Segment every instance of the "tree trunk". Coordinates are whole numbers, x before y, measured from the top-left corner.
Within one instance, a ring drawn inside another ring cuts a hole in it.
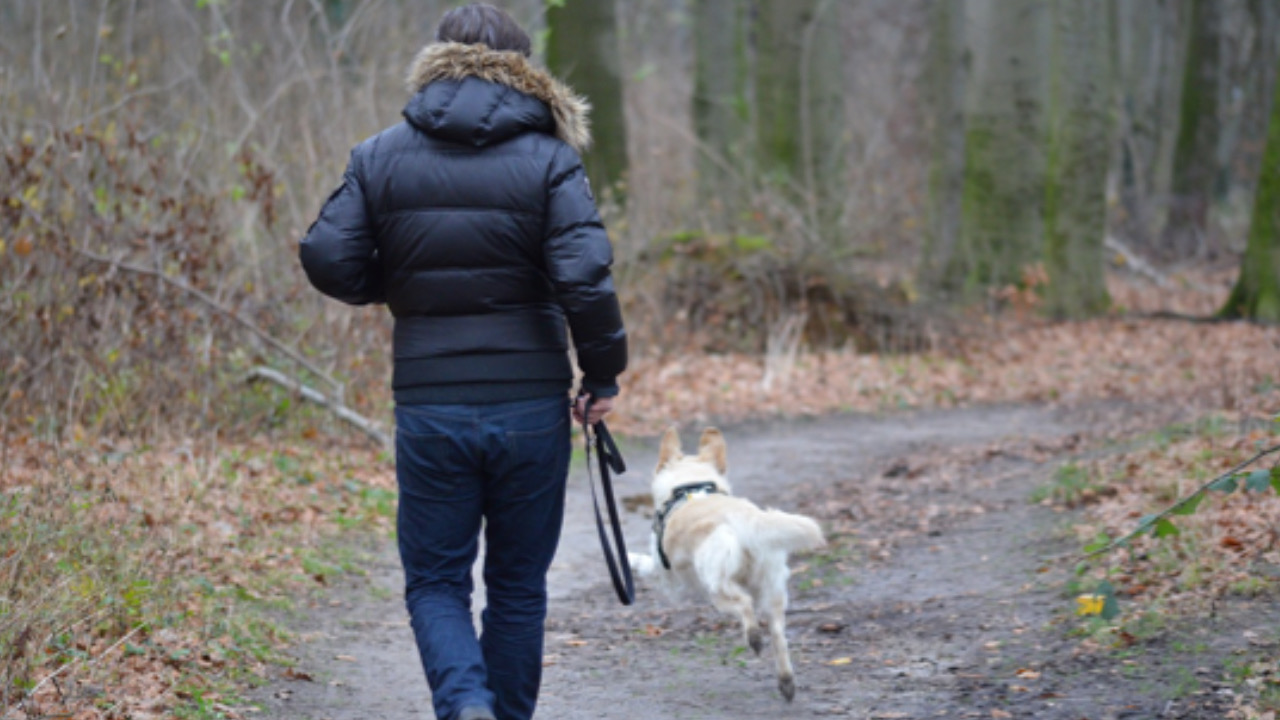
[[[838,245],[839,189],[844,187],[843,98],[840,3],[833,0],[761,0],[754,29],[757,45],[755,61],[755,122],[760,170],[784,188],[805,212],[811,229],[829,245]]]
[[[546,17],[548,36],[546,51],[548,68],[577,91],[588,98],[592,105],[591,120],[594,145],[582,160],[595,188],[621,191],[627,164],[623,95],[615,0],[566,0],[562,4],[548,7]]]
[[[1240,275],[1226,304],[1219,314],[1228,317],[1240,317],[1280,324],[1280,73],[1277,73],[1276,88],[1273,92],[1267,142],[1255,197],[1248,245],[1242,260]]]
[[[944,277],[946,288],[973,295],[986,289],[1020,283],[1026,270],[1041,258],[1041,213],[1044,196],[1043,111],[1043,51],[1047,34],[1047,4],[1036,0],[970,0],[967,21],[973,32],[968,44],[974,55],[973,73],[966,97],[965,162],[959,244]]]
[[[1057,317],[1079,317],[1100,313],[1108,304],[1105,282],[1103,246],[1106,229],[1106,181],[1110,161],[1112,78],[1110,43],[1110,0],[1056,0],[1053,6],[1053,35],[1051,59],[1048,154],[1045,203],[1045,262],[1049,280],[1045,290],[1046,312]]]
[[[926,297],[936,295],[945,270],[950,263],[957,244],[964,177],[964,117],[963,106],[967,72],[963,6],[948,0],[939,0],[932,5],[933,23],[928,54],[925,87],[926,115],[930,124],[930,166],[928,182],[928,214],[920,274],[920,285]]]
[[[1219,95],[1218,88],[1221,47],[1219,34],[1220,0],[1191,0],[1190,35],[1184,71],[1178,134],[1175,149],[1172,177],[1172,198],[1164,234],[1164,250],[1173,258],[1182,258],[1202,252],[1206,246],[1209,211],[1214,181],[1218,138],[1220,126],[1218,113]]]
[[[1170,175],[1177,127],[1188,10],[1187,0],[1148,0],[1140,3],[1120,0],[1117,4],[1117,66],[1120,160],[1117,176],[1119,198],[1123,208],[1117,229],[1130,245],[1151,249],[1164,221],[1163,203],[1170,191]]]
[[[749,31],[750,6],[740,0],[693,0],[695,59],[693,110],[695,130],[700,143],[698,169],[701,205],[708,210],[717,225],[726,225],[735,212],[733,200],[741,195],[743,189],[741,180],[751,172],[751,162],[746,162],[750,122]]]

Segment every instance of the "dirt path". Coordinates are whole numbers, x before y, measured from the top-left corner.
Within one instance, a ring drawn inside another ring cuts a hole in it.
[[[793,580],[789,624],[799,692],[790,706],[779,697],[769,660],[750,656],[733,625],[706,607],[677,604],[643,586],[634,608],[622,608],[613,597],[598,548],[584,475],[573,474],[564,537],[550,580],[552,599],[547,638],[547,665],[538,717],[571,720],[606,718],[744,719],[789,717],[914,718],[1219,718],[1231,699],[1212,681],[1217,671],[1195,652],[1229,652],[1221,628],[1202,627],[1203,640],[1148,649],[1141,662],[1081,656],[1056,624],[1071,603],[1051,581],[1062,573],[1039,573],[1045,558],[1064,551],[1062,516],[1026,501],[1033,488],[1047,480],[1052,458],[1066,458],[1080,437],[1113,422],[1106,407],[1068,413],[1025,407],[999,407],[878,417],[848,416],[728,428],[731,474],[737,493],[766,504],[840,519],[857,533],[834,544],[832,552],[809,559]],[[398,565],[391,547],[384,547],[366,582],[342,589],[304,622],[299,669],[315,681],[279,681],[255,694],[265,718],[422,720],[433,716],[400,598]],[[645,495],[656,452],[656,440],[623,449],[633,469],[618,482],[623,496]],[[647,508],[638,508],[627,516],[627,537],[633,547],[647,545]],[[1275,625],[1259,620],[1260,630],[1273,638]]]

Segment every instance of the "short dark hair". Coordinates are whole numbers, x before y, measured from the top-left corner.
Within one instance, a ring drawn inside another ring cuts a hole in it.
[[[531,54],[532,46],[530,37],[511,16],[502,10],[488,3],[474,3],[448,11],[442,18],[436,30],[436,40],[442,42],[454,42],[466,44],[484,44],[493,50],[518,52],[527,57]]]

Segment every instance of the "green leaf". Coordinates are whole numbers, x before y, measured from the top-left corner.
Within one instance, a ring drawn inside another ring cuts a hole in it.
[[[1120,611],[1114,588],[1109,582],[1104,581],[1099,584],[1097,593],[1105,598],[1103,608],[1099,616],[1105,620],[1110,621],[1119,615]]]
[[[1218,479],[1210,485],[1207,489],[1227,493],[1232,493],[1238,488],[1237,480],[1237,476],[1233,475]]]
[[[1089,554],[1099,552],[1107,548],[1110,544],[1110,540],[1106,540],[1102,541],[1096,541],[1084,546],[1083,551],[1084,553]]]
[[[1094,540],[1083,548],[1084,553],[1091,553],[1098,552],[1108,547],[1112,543],[1112,538],[1105,532],[1100,532],[1095,536]]]
[[[1137,527],[1134,532],[1135,535],[1140,535],[1150,531],[1156,526],[1156,515],[1152,514],[1141,518]]]
[[[1271,485],[1274,491],[1278,494],[1280,494],[1280,466],[1275,466],[1270,471],[1271,481]]]
[[[1163,538],[1171,536],[1176,536],[1180,534],[1180,530],[1171,522],[1167,519],[1162,518],[1156,522],[1155,538]]]
[[[1183,505],[1172,511],[1172,515],[1183,516],[1194,514],[1205,497],[1205,493],[1200,493],[1191,497]]]
[[[1248,475],[1245,481],[1246,488],[1251,491],[1264,492],[1270,487],[1272,479],[1272,473],[1268,470],[1263,469],[1254,471]]]

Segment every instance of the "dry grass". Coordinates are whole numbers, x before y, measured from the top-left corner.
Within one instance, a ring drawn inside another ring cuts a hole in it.
[[[0,481],[0,676],[0,718],[16,720],[61,716],[81,718],[237,717],[235,690],[264,675],[264,663],[283,662],[287,636],[274,620],[335,573],[358,569],[353,551],[329,546],[325,541],[343,527],[388,533],[394,506],[394,479],[386,461],[359,447],[319,454],[309,447],[275,448],[263,443],[231,447],[180,445],[161,449],[89,442],[56,448],[21,436],[6,449]]]

